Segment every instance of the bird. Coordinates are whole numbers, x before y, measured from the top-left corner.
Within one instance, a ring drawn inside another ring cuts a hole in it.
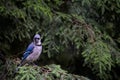
[[[42,49],[41,36],[39,34],[35,34],[33,38],[33,40],[28,46],[24,53],[21,61],[18,67],[25,65],[27,63],[32,63],[37,60],[38,60],[39,56],[41,55]],[[18,69],[19,68],[15,69],[18,70]]]

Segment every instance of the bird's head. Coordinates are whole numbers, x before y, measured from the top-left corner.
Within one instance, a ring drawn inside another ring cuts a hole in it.
[[[36,46],[37,45],[41,45],[41,38],[39,34],[36,34],[33,39],[33,40]]]

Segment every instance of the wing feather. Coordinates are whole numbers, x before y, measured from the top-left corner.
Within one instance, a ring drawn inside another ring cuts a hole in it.
[[[24,54],[23,55],[22,62],[33,52],[34,46],[33,42],[30,44],[29,45],[26,50]]]

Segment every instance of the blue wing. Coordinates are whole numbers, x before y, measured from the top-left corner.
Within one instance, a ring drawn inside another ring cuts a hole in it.
[[[27,48],[24,54],[23,55],[22,61],[23,61],[32,53],[34,48],[34,44],[32,42]]]

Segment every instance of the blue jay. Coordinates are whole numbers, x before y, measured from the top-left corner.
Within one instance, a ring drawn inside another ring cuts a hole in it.
[[[31,44],[30,43],[24,54],[23,55],[22,60],[19,66],[21,66],[27,63],[32,63],[38,59],[42,51],[42,46],[41,41],[40,37],[41,38],[39,34],[36,34],[33,39],[33,43],[32,41]]]

